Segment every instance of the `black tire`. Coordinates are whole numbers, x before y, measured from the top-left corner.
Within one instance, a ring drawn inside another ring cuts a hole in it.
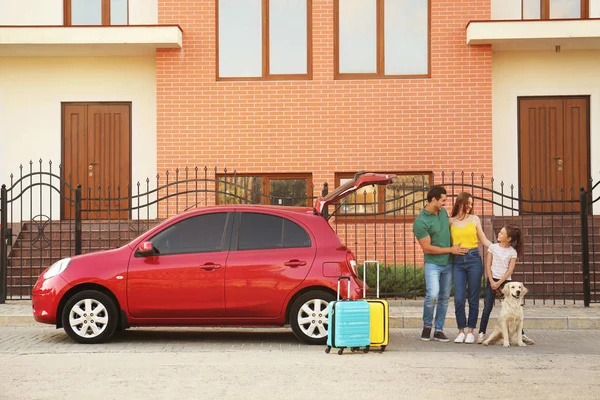
[[[312,345],[323,345],[327,343],[328,316],[323,314],[328,303],[335,300],[335,296],[331,293],[320,290],[314,290],[303,294],[295,300],[291,307],[289,317],[291,327],[295,335],[301,342]],[[308,315],[301,309],[305,304],[310,308],[312,303],[312,307],[317,307],[317,303],[320,310],[316,310],[315,315]],[[299,317],[306,318],[315,318],[306,324],[300,324]],[[313,335],[308,335],[312,325],[313,331]]]
[[[71,339],[79,343],[88,344],[102,343],[108,341],[112,336],[117,328],[119,316],[115,302],[108,296],[101,292],[94,290],[85,290],[74,295],[67,301],[63,309],[61,318],[64,330]],[[76,324],[74,319],[82,319],[82,324]],[[97,311],[96,315],[92,312],[91,311]]]
[[[339,349],[338,351],[338,355],[342,355],[344,351],[344,349]]]

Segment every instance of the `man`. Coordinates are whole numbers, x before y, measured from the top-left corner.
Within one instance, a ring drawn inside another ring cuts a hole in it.
[[[468,251],[458,244],[451,246],[451,242],[448,213],[444,207],[447,199],[446,190],[441,186],[432,186],[427,195],[428,203],[415,220],[413,227],[413,232],[423,250],[424,255],[425,267],[426,297],[424,302],[423,319],[424,326],[421,335],[421,340],[430,341],[435,304],[437,300],[437,309],[435,314],[434,333],[434,340],[445,342],[449,341],[443,330],[452,283],[452,262],[450,254],[463,255]]]

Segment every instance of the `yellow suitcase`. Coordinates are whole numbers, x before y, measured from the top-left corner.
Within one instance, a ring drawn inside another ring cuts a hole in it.
[[[380,279],[379,262],[375,260],[365,260],[363,268],[363,280],[365,283],[363,286],[363,297],[366,298],[366,270],[369,264],[376,264],[377,277],[376,298],[374,299],[366,299],[370,306],[370,350],[380,350],[382,353],[386,348],[389,342],[389,306],[388,301],[379,298],[379,283]]]

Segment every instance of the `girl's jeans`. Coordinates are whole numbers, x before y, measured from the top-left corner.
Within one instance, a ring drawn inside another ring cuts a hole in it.
[[[455,306],[455,313],[458,329],[471,328],[476,328],[479,310],[479,299],[481,287],[481,281],[483,273],[483,266],[481,256],[478,248],[468,250],[464,256],[454,256],[453,267],[453,278],[455,290],[454,304]],[[467,322],[465,310],[465,305],[467,298],[469,305],[469,313]]]
[[[486,288],[485,291],[484,308],[481,320],[479,331],[481,333],[486,333],[487,327],[489,320],[490,315],[493,309],[495,300],[496,294],[492,289],[489,280],[487,280]],[[498,279],[492,279],[497,283]]]

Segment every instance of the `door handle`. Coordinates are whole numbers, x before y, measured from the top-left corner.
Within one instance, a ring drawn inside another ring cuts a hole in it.
[[[221,265],[212,263],[206,263],[203,265],[199,266],[199,268],[208,271],[210,271],[218,269],[222,266]]]
[[[307,264],[305,263],[307,262],[294,259],[284,263],[285,266],[294,267],[303,266]]]
[[[557,162],[558,171],[562,171],[563,169],[563,161],[562,157],[558,156],[555,156],[554,158]]]

